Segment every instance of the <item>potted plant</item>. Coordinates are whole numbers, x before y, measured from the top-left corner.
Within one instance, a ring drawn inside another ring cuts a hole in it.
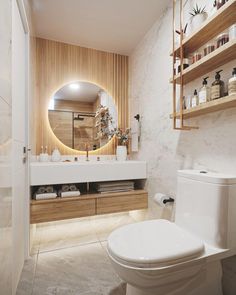
[[[119,129],[114,129],[113,133],[116,137],[118,139],[118,143],[116,151],[116,156],[118,161],[126,161],[127,157],[127,146],[129,139],[129,137],[130,129],[126,129],[124,132],[122,129],[118,128]]]
[[[189,25],[191,32],[192,32],[198,29],[201,25],[207,18],[208,16],[206,11],[206,7],[201,7],[196,4],[196,5],[192,10],[190,13],[191,17],[190,22],[190,27]]]

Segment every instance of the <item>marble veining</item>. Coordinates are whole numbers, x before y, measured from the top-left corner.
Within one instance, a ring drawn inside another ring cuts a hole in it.
[[[17,291],[17,295],[62,295],[66,294],[77,295],[87,294],[116,295],[125,295],[125,285],[115,273],[112,268],[108,259],[105,247],[98,242],[81,245],[58,250],[44,252],[36,254],[26,262]]]
[[[152,198],[157,191],[175,196],[176,194],[176,178],[178,169],[207,169],[211,171],[232,174],[236,174],[236,148],[235,124],[236,120],[236,108],[231,109],[202,116],[194,119],[188,120],[187,124],[200,127],[199,129],[190,131],[174,131],[169,116],[172,111],[172,87],[169,80],[172,75],[172,60],[170,56],[172,45],[172,28],[171,24],[172,16],[172,1],[170,1],[169,6],[160,18],[147,33],[134,50],[130,57],[130,102],[131,118],[138,113],[141,115],[141,139],[139,152],[133,155],[133,159],[140,160],[146,160],[148,165],[148,175],[147,188]],[[222,78],[225,82],[227,90],[227,82],[232,72],[232,68],[235,67],[235,61],[233,61],[219,68],[223,69]],[[189,84],[185,89],[185,95],[193,94],[194,88],[198,90],[202,85],[202,79],[197,79]],[[214,81],[215,71],[204,75],[209,77],[209,85]],[[234,279],[227,278],[232,284],[236,277],[236,272],[232,272],[231,277]],[[199,0],[198,5],[205,5],[207,1],[203,0]],[[193,6],[194,1],[190,0],[188,9]],[[149,206],[153,205],[150,201]]]

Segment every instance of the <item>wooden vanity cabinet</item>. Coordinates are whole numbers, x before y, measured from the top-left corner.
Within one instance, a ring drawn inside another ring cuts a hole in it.
[[[70,198],[58,198],[50,200],[31,200],[30,219],[31,224],[76,218],[96,215],[101,214],[113,213],[134,210],[144,209],[148,208],[148,193],[144,190],[136,190],[132,191],[119,193],[99,194],[89,194],[82,196]]]

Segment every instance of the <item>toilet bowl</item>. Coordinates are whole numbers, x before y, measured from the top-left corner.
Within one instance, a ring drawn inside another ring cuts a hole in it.
[[[198,171],[178,171],[178,186],[175,223],[164,220],[151,220],[125,226],[116,230],[109,236],[107,248],[111,263],[117,273],[127,284],[126,295],[222,295],[221,280],[222,274],[221,259],[236,254],[236,233],[234,226],[236,219],[233,213],[236,208],[236,177],[232,177],[207,173],[203,174]]]

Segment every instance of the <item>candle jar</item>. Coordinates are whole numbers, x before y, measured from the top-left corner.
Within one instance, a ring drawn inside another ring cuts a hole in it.
[[[221,47],[222,46],[228,42],[229,40],[229,34],[227,33],[222,33],[224,34],[220,34],[217,38],[217,48]]]
[[[219,9],[229,0],[218,0],[216,1],[217,7],[217,9]]]
[[[215,45],[213,44],[207,44],[205,48],[204,49],[204,56],[205,56],[211,53],[215,50]]]
[[[202,58],[202,54],[199,52],[195,52],[192,57],[192,63],[194,63],[198,61]]]
[[[184,70],[189,67],[189,59],[185,58],[183,60],[183,70]],[[182,72],[181,71],[181,64],[179,64],[178,67],[178,73]]]

